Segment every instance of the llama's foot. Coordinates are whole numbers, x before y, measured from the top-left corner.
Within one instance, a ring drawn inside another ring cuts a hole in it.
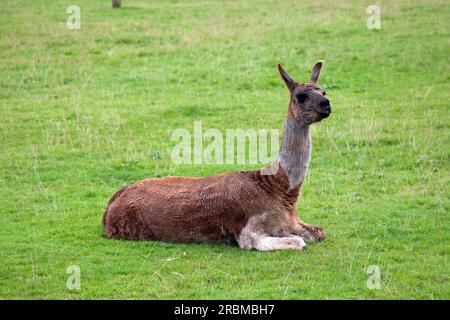
[[[256,237],[252,239],[251,243],[243,241],[238,241],[241,248],[246,249],[251,249],[253,248],[260,251],[267,251],[288,249],[301,250],[306,250],[306,244],[302,237],[294,235],[286,237],[278,237],[264,236]]]
[[[312,242],[323,241],[325,237],[325,234],[322,228],[317,226],[311,225],[301,222],[296,226],[294,233],[295,234],[302,237],[306,242]]]

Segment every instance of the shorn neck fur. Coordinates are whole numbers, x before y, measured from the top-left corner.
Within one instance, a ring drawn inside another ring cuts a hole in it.
[[[311,151],[310,130],[310,125],[302,126],[297,120],[288,117],[285,122],[281,149],[278,160],[288,177],[290,190],[294,189],[300,185],[304,180],[308,169]]]

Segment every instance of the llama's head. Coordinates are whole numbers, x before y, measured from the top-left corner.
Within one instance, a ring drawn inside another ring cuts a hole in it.
[[[289,116],[295,118],[302,125],[309,125],[315,122],[317,122],[329,116],[331,112],[331,105],[329,100],[327,99],[325,91],[316,85],[323,63],[322,61],[317,61],[313,68],[311,76],[309,81],[305,83],[298,83],[291,78],[285,71],[279,63],[278,65],[278,69],[282,78],[289,90],[291,95],[291,98],[289,106]]]

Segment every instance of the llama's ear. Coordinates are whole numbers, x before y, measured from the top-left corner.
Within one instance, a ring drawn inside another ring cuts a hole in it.
[[[325,61],[320,60],[316,62],[312,70],[312,73],[310,78],[310,82],[314,82],[313,83],[317,82],[318,78],[319,78],[320,72],[323,66],[324,62]]]
[[[282,67],[281,64],[278,64],[277,66],[280,74],[283,80],[290,91],[292,92],[297,84],[296,83],[285,71]]]

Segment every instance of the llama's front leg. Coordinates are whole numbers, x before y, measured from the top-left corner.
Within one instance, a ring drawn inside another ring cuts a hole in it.
[[[313,242],[320,241],[324,240],[325,236],[324,232],[322,228],[317,226],[307,224],[302,222],[303,221],[298,220],[293,229],[292,233],[301,237],[306,241],[309,242]]]
[[[302,237],[298,236],[281,237],[261,236],[256,242],[254,247],[256,250],[263,251],[281,250],[286,249],[302,250],[306,249],[306,244]]]
[[[306,249],[306,244],[302,237],[298,236],[281,237],[261,236],[254,239],[251,243],[247,243],[238,241],[239,244],[242,249],[255,249],[261,251],[267,251],[288,249],[301,250]]]
[[[285,237],[277,237],[269,236],[264,234],[260,235],[254,232],[250,231],[244,230],[241,234],[237,242],[242,249],[255,249],[261,251],[267,251],[288,249],[301,250],[306,249],[306,244],[302,237],[294,235],[289,236]]]

